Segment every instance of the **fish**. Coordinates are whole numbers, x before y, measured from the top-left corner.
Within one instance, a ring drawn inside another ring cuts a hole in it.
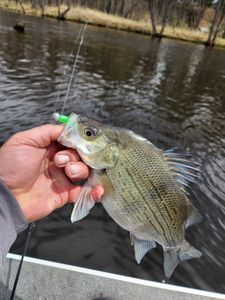
[[[58,139],[59,143],[70,148],[76,149],[81,158],[91,169],[91,174],[83,186],[73,209],[71,216],[71,222],[79,221],[87,216],[95,203],[91,195],[92,187],[101,184],[104,188],[104,194],[101,200],[102,205],[115,222],[130,233],[130,240],[135,252],[135,258],[138,265],[147,252],[156,247],[156,242],[163,247],[164,267],[165,277],[170,278],[179,262],[201,257],[202,253],[189,244],[185,239],[185,232],[186,228],[202,221],[202,216],[189,200],[187,189],[190,182],[194,182],[200,173],[199,164],[192,162],[188,155],[177,153],[176,149],[171,149],[164,151],[158,148],[147,139],[128,129],[107,125],[87,117],[71,113],[67,123]]]

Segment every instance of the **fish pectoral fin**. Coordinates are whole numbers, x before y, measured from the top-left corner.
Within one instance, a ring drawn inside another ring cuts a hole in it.
[[[185,228],[187,228],[195,224],[199,223],[203,221],[203,218],[196,208],[190,203],[189,204],[189,209],[187,223],[186,222]]]
[[[156,247],[156,244],[154,240],[149,240],[151,241],[137,239],[132,233],[131,236],[131,245],[134,245],[135,254],[135,258],[138,264],[140,264],[141,261],[145,254],[152,249]]]
[[[94,206],[95,202],[92,197],[92,189],[90,186],[86,186],[84,185],[80,192],[80,193],[76,202],[74,205],[74,207],[71,216],[71,222],[79,221],[89,214],[89,212],[93,206]]]
[[[180,262],[194,258],[198,258],[202,256],[202,253],[198,250],[191,246],[188,242],[184,241],[181,247],[179,248],[164,248],[164,271],[166,278],[170,278],[172,274],[179,262]]]

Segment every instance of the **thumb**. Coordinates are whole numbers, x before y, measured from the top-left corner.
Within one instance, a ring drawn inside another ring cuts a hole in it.
[[[14,143],[23,144],[39,148],[45,148],[51,144],[53,142],[57,140],[63,130],[64,127],[61,125],[55,125],[47,124],[37,127],[33,128],[29,130],[23,131],[16,134],[9,140],[9,142],[13,140]]]

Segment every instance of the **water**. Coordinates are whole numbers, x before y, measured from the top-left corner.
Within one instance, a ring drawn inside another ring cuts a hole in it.
[[[202,174],[198,184],[193,187],[192,201],[204,214],[206,222],[193,227],[187,233],[187,238],[195,247],[203,252],[202,258],[185,262],[178,266],[168,283],[214,291],[225,292],[225,156],[225,103],[224,98],[225,76],[225,51],[220,49],[205,49],[203,46],[163,39],[162,41],[152,40],[146,36],[110,30],[89,26],[84,40],[77,67],[76,79],[72,87],[65,113],[73,111],[88,115],[108,123],[129,128],[148,138],[159,147],[166,149],[176,146],[182,151],[188,151],[192,153],[196,161],[202,164]],[[55,20],[25,17],[27,31],[24,35],[11,30],[16,20],[16,15],[0,11],[0,101],[1,113],[0,118],[1,126],[0,143],[4,142],[12,133],[48,122],[53,111],[62,109],[62,102],[55,104],[58,93],[61,100],[65,96],[74,60],[68,58],[74,40],[82,25],[67,23],[59,23]],[[99,204],[93,209],[88,217],[74,225],[70,223],[71,205],[61,209],[50,216],[38,222],[33,235],[28,255],[39,258],[161,282],[164,278],[162,262],[162,252],[160,247],[150,252],[140,265],[136,264],[129,240],[129,234],[117,225],[107,214]],[[16,253],[21,253],[24,242],[24,233],[18,237],[12,249]]]

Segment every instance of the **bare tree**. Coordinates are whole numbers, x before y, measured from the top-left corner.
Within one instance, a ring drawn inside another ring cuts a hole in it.
[[[31,0],[31,5],[33,10],[36,6],[36,0]]]
[[[33,8],[39,6],[43,17],[45,13],[45,5],[56,5],[58,9],[58,20],[65,20],[66,16],[72,5],[79,5],[83,7],[92,8],[109,13],[132,19],[140,20],[146,17],[146,11],[149,12],[151,25],[152,25],[152,35],[158,37],[162,37],[164,32],[165,27],[167,24],[178,27],[187,26],[194,29],[198,29],[201,21],[204,17],[206,8],[210,7],[214,14],[208,38],[205,44],[208,45],[214,45],[218,33],[221,29],[221,36],[225,38],[225,27],[223,21],[225,22],[225,0],[147,0],[16,0],[17,4],[21,6],[23,12],[25,15],[25,10],[22,3],[26,2],[30,2]],[[67,5],[65,9],[61,12],[63,3]]]
[[[217,37],[218,32],[222,29],[220,27],[225,17],[225,0],[219,0],[216,5],[214,17],[212,21],[211,27],[210,29],[208,38],[205,44],[208,46],[214,46],[216,37]]]
[[[160,39],[163,35],[164,30],[167,23],[170,12],[171,12],[174,1],[174,0],[161,1],[159,0],[147,0],[148,4],[148,7],[150,15],[152,27],[152,35],[156,37],[160,37]],[[157,25],[160,25],[161,27],[158,31],[157,29]]]
[[[187,4],[186,10],[186,14],[187,24],[189,28],[196,29],[199,27],[200,22],[204,15],[205,11],[206,10],[208,1],[206,0],[199,0],[194,2],[190,1]]]
[[[187,26],[192,29],[198,29],[202,20],[204,19],[205,13],[207,8],[212,7],[212,5],[214,1],[212,0],[175,0],[174,3],[172,11],[170,13],[169,24],[174,27],[178,27]]]
[[[207,6],[211,5],[209,4],[211,3],[207,0],[199,0],[198,3],[198,4],[194,12],[193,25],[193,29],[198,29],[201,21],[204,16]]]
[[[121,0],[120,3],[118,10],[118,14],[121,16],[125,15],[124,14],[125,2],[125,0]]]
[[[58,17],[56,17],[60,20],[66,20],[66,15],[70,9],[71,8],[70,5],[70,0],[68,0],[66,1],[67,7],[61,14],[60,7],[63,3],[63,0],[57,0],[58,12]]]
[[[223,29],[222,38],[224,38],[225,39],[225,23],[223,27],[224,27]]]
[[[124,7],[124,12],[123,17],[128,18],[128,16],[131,16],[132,14],[139,5],[140,7],[143,1],[132,0],[129,5],[126,5],[125,9]]]
[[[112,1],[111,0],[107,0],[105,7],[105,9],[106,13],[110,13],[112,8]]]
[[[186,10],[190,2],[189,0],[184,0],[182,1],[176,1],[175,10],[175,26],[178,27],[182,26],[183,25],[186,13]]]
[[[44,10],[45,4],[45,0],[39,0],[39,4],[41,9],[41,14],[43,18],[44,16]]]
[[[23,14],[26,14],[26,12],[24,8],[21,0],[17,0],[16,3],[19,3],[21,7]]]

